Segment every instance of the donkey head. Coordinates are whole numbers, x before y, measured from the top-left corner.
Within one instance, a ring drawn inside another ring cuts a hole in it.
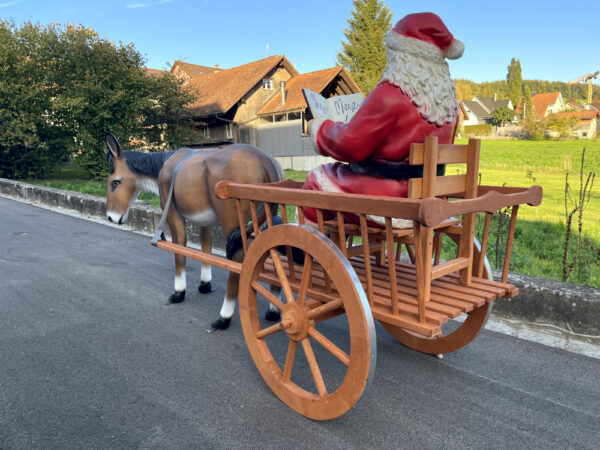
[[[109,176],[107,182],[107,219],[120,225],[127,220],[128,211],[131,204],[136,198],[138,193],[138,177],[128,167],[125,155],[121,150],[120,145],[116,137],[112,133],[107,133],[106,139],[107,145],[107,157],[109,165]]]

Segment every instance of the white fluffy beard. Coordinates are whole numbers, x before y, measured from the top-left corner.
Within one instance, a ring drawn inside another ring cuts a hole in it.
[[[392,32],[395,36],[388,36],[386,54],[387,64],[382,77],[382,81],[387,81],[399,87],[413,102],[424,119],[439,126],[443,126],[446,123],[454,123],[458,114],[455,87],[451,78],[448,65],[439,49],[435,46],[417,39],[405,37]]]

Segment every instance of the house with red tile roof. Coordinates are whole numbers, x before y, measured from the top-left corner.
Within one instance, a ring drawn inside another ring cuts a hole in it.
[[[301,170],[300,165],[313,166],[322,162],[320,156],[315,155],[309,138],[306,134],[307,122],[313,118],[311,113],[307,106],[302,90],[306,88],[321,95],[326,98],[362,92],[345,67],[335,67],[304,74],[293,77],[280,85],[279,93],[272,96],[256,113],[259,119],[258,127],[259,147],[278,158],[285,168],[295,168]]]
[[[573,136],[583,139],[593,139],[596,137],[598,128],[598,120],[600,113],[598,110],[583,110],[581,111],[570,111],[553,114],[552,117],[565,118],[575,117],[580,120],[578,124],[572,131]]]
[[[548,93],[535,94],[532,98],[534,117],[539,118],[547,117],[548,115],[563,112],[565,108],[565,104],[561,92],[552,92]],[[515,111],[517,115],[522,115],[522,104],[520,103]]]
[[[307,121],[312,118],[302,94],[302,88],[308,88],[326,97],[362,92],[347,70],[341,67],[322,70],[301,75],[284,55],[276,55],[228,69],[198,65],[177,61],[172,65],[171,73],[185,81],[185,85],[197,94],[197,100],[186,108],[186,117],[193,123],[194,137],[185,145],[192,148],[217,147],[237,142],[250,144],[261,148],[282,161],[283,168],[291,168],[293,159],[297,159],[295,168],[300,168],[298,161],[309,156],[315,156],[310,145],[310,139],[305,133]]]

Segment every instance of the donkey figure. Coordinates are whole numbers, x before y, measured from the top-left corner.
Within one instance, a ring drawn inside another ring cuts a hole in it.
[[[130,206],[141,192],[150,192],[160,196],[161,208],[165,208],[172,178],[176,167],[183,158],[187,158],[176,171],[170,208],[167,213],[167,222],[171,231],[173,244],[186,245],[185,219],[201,226],[201,243],[202,251],[209,253],[213,250],[210,226],[218,224],[227,238],[227,258],[240,262],[243,258],[241,232],[249,233],[250,229],[240,230],[234,201],[218,199],[214,187],[217,182],[223,180],[252,184],[277,182],[283,180],[283,172],[277,161],[256,147],[244,144],[234,144],[221,149],[209,149],[198,151],[188,149],[151,153],[144,153],[132,151],[122,151],[119,142],[113,134],[107,133],[107,157],[109,165],[109,175],[107,183],[107,219],[120,225],[126,221]],[[223,304],[219,316],[212,324],[212,329],[226,329],[234,312],[239,289],[239,275],[230,272]],[[175,267],[174,290],[169,299],[169,303],[179,303],[185,299],[186,283],[186,257],[175,253]],[[199,291],[203,293],[211,292],[212,266],[202,263]],[[266,316],[269,320],[277,320],[280,312],[270,306]],[[250,215],[249,203],[242,201],[242,209],[246,222]],[[263,208],[259,215],[259,221],[264,223],[265,213]],[[276,294],[279,288],[273,287]]]

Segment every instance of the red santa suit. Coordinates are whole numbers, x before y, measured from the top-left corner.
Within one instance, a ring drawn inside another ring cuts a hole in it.
[[[438,136],[440,144],[453,143],[458,117],[458,109],[453,84],[443,57],[453,58],[460,57],[464,48],[461,42],[454,39],[438,16],[430,13],[408,15],[397,24],[387,37],[387,66],[380,83],[366,98],[357,112],[348,123],[335,122],[331,120],[315,121],[311,131],[314,149],[320,154],[341,161],[319,166],[310,172],[304,185],[305,189],[375,195],[407,197],[408,179],[382,176],[368,168],[374,166],[390,168],[392,172],[401,164],[407,164],[411,143],[424,141],[425,136]],[[315,211],[305,207],[305,215],[308,220],[316,221]],[[439,74],[439,79],[426,79],[431,77],[432,66]],[[396,224],[400,226],[413,226],[410,222]]]

